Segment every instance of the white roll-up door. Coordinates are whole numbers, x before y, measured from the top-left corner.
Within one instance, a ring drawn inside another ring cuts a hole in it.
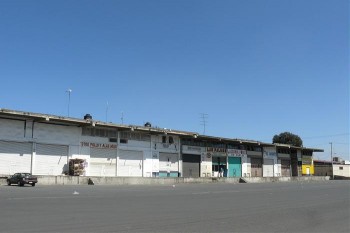
[[[60,175],[67,171],[68,171],[68,146],[63,145],[43,144],[38,143],[36,146],[36,154],[34,158],[34,163],[33,174],[38,175]]]
[[[272,159],[264,159],[263,170],[263,177],[273,177],[273,173],[274,169],[273,170],[274,164],[274,160]]]
[[[143,152],[141,151],[133,151],[119,150],[119,154],[118,155],[119,159],[118,164],[118,176],[135,177],[142,177]]]
[[[112,177],[116,176],[116,149],[91,148],[90,153],[90,162],[88,166],[89,166],[89,175],[92,176],[107,176]]]
[[[160,153],[159,156],[159,171],[174,172],[178,172],[179,167],[178,166],[179,161],[178,158],[178,154],[172,153]]]
[[[0,141],[0,175],[9,175],[13,174],[17,172],[30,172],[31,168],[32,143],[16,142]]]

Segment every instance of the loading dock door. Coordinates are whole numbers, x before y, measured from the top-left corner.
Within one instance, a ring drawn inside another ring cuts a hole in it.
[[[281,175],[285,177],[290,177],[291,173],[290,175],[290,160],[281,160]]]
[[[142,177],[143,154],[143,152],[141,151],[135,151],[119,150],[118,172],[118,176],[133,177]]]
[[[228,175],[230,177],[241,177],[241,158],[237,157],[228,157],[228,161],[229,165],[228,170],[229,168]]]
[[[93,148],[92,148],[90,149],[90,153],[89,174],[91,176],[105,176],[112,177],[116,176],[116,149]]]
[[[12,142],[0,141],[0,175],[11,175],[17,172],[30,172],[31,168],[32,143]]]
[[[263,170],[263,177],[273,177],[274,175],[273,176],[274,170],[274,160],[272,159],[264,159]]]
[[[263,174],[262,169],[262,159],[258,158],[251,158],[251,176],[254,177],[262,177]]]
[[[37,143],[36,146],[36,154],[34,160],[34,169],[33,174],[38,175],[60,175],[67,171],[68,171],[68,146],[62,145],[41,144]]]
[[[182,157],[183,163],[183,177],[191,177],[196,178],[200,177],[200,159],[201,161],[200,155],[186,154],[185,153]]]

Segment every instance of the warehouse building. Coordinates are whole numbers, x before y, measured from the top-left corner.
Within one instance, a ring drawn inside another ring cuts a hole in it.
[[[81,119],[51,115],[0,109],[0,175],[5,176],[18,172],[30,172],[36,175],[74,175],[108,177],[247,177],[269,177],[314,175],[314,170],[312,157],[314,152],[321,152],[321,149],[294,147],[289,145],[266,143],[250,140],[224,138],[201,135],[195,132],[180,131],[154,127],[149,122],[143,126],[112,124],[95,120],[88,114]]]

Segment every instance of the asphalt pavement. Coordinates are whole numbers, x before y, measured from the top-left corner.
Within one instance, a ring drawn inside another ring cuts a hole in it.
[[[324,181],[320,182],[300,183],[295,182],[281,183],[249,184],[187,184],[160,186],[81,186],[45,186],[39,184],[35,187],[0,186],[0,232],[335,232],[350,232],[350,181]]]

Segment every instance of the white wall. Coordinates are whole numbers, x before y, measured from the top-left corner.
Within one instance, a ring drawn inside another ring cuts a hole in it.
[[[242,177],[250,177],[251,175],[251,165],[250,158],[246,157],[248,156],[243,156],[242,158],[241,156],[242,162],[241,161],[242,165]]]
[[[263,150],[264,163],[265,165],[265,161],[266,159],[273,160],[273,177],[276,177],[281,176],[281,167],[280,160],[277,159],[277,152],[276,147],[264,147]],[[265,173],[264,170],[264,165],[263,166],[263,173]],[[267,176],[263,174],[264,177],[268,177]]]
[[[350,177],[350,165],[348,164],[333,164],[334,175],[337,176],[339,176]],[[339,169],[342,168],[342,170]]]

